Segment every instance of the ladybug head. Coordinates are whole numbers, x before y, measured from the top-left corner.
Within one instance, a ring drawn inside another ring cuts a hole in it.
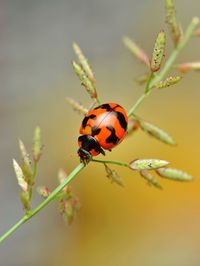
[[[83,161],[87,161],[91,159],[93,157],[91,156],[96,156],[101,153],[104,155],[106,154],[99,144],[97,140],[97,139],[90,135],[80,135],[78,139],[78,143],[80,148],[78,150],[78,154],[82,162]]]

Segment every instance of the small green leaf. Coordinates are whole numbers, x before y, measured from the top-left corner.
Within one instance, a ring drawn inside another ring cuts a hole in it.
[[[105,169],[107,174],[107,176],[111,181],[111,183],[116,183],[121,186],[124,186],[121,178],[115,170],[113,170],[106,165],[108,164],[103,164],[105,165]]]
[[[30,200],[29,193],[26,191],[22,191],[20,194],[20,199],[23,206],[27,213],[28,212],[29,212],[31,208],[30,205]]]
[[[176,143],[174,139],[166,132],[158,127],[146,121],[144,121],[140,119],[139,122],[141,129],[157,139],[167,144],[172,145],[176,145]]]
[[[88,77],[90,81],[94,84],[95,84],[95,79],[94,74],[88,62],[88,61],[81,50],[79,46],[75,43],[73,43],[73,49],[79,60],[84,71]]]
[[[137,171],[146,170],[158,169],[157,168],[163,167],[169,164],[169,162],[163,160],[155,159],[139,159],[135,160],[129,163],[129,167],[134,170],[139,170]]]
[[[28,184],[24,178],[24,176],[23,172],[21,168],[15,159],[13,159],[13,165],[15,172],[17,178],[18,184],[23,191],[26,192],[28,191]]]
[[[124,44],[134,56],[140,60],[140,61],[148,66],[149,66],[150,62],[150,60],[148,56],[134,41],[130,38],[126,36],[123,39]]]
[[[152,72],[156,72],[160,69],[163,57],[164,57],[165,46],[166,42],[166,36],[164,31],[160,31],[155,42],[154,48],[151,61],[151,68]]]
[[[71,98],[67,97],[66,99],[67,103],[69,103],[75,111],[76,111],[83,114],[84,115],[88,113],[88,110],[80,103]]]
[[[35,132],[34,130],[33,145],[33,157],[34,161],[38,162],[41,156],[42,147],[41,144],[41,132],[40,127],[36,127]]]
[[[171,77],[173,76],[169,77],[162,81],[154,85],[154,88],[157,89],[162,89],[168,87],[177,83],[182,79],[180,78],[182,77],[178,76]]]
[[[162,167],[164,168],[160,168],[155,171],[160,175],[160,176],[171,180],[180,181],[191,181],[195,178],[193,176],[181,170],[170,168],[166,168]]]
[[[140,170],[140,174],[146,181],[147,179],[147,181],[149,185],[153,185],[155,187],[159,189],[162,189],[162,187],[156,179],[150,172],[146,170],[142,170],[141,172]]]
[[[173,0],[165,0],[166,18],[166,22],[167,22],[172,39],[175,45],[179,42],[182,35],[182,30],[179,23],[177,19],[176,12]]]
[[[88,77],[84,70],[83,70],[82,66],[78,64],[74,61],[72,62],[73,68],[74,70],[80,80],[82,85],[83,85],[90,96],[92,98],[97,98],[97,93],[93,83]]]

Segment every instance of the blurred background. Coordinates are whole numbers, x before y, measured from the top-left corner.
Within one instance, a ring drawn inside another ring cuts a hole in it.
[[[75,58],[71,46],[73,41],[79,43],[95,71],[99,95],[103,102],[118,102],[128,110],[144,90],[133,81],[135,77],[144,72],[145,67],[132,58],[128,51],[124,48],[121,39],[126,34],[134,38],[150,55],[159,29],[166,29],[164,14],[164,1],[143,0],[139,1],[133,0],[60,0],[54,1],[0,0],[0,7],[0,195],[0,234],[5,231],[24,215],[19,198],[19,190],[12,166],[12,158],[20,159],[18,147],[18,137],[31,149],[33,129],[40,124],[44,146],[44,153],[40,162],[36,185],[46,184],[53,189],[57,184],[57,172],[60,167],[65,168],[68,173],[78,164],[79,160],[76,154],[79,129],[82,117],[72,111],[65,101],[65,97],[69,96],[81,101],[85,106],[89,106],[90,100],[72,70],[71,60]],[[119,167],[115,168],[124,180],[125,187],[121,188],[107,179],[102,165],[89,165],[77,178],[73,183],[73,189],[79,196],[83,205],[72,226],[66,226],[57,211],[57,204],[53,202],[3,243],[0,248],[0,265],[5,266],[41,265],[48,266],[60,265],[83,266],[117,265],[164,266],[196,266],[200,264],[200,218],[199,143],[200,127],[199,90],[200,76],[197,72],[188,74],[178,85],[152,94],[137,111],[139,115],[171,133],[178,142],[178,147],[170,147],[157,141],[140,131],[136,133],[107,155],[108,159],[120,159],[127,162],[136,158],[158,158],[170,161],[173,167],[183,169],[196,177],[195,183],[180,183],[160,180],[164,190],[160,191],[147,185],[137,173]],[[179,18],[184,29],[194,15],[200,16],[200,0],[185,1],[175,0]],[[194,38],[184,50],[177,62],[194,61],[200,59],[199,40]],[[41,199],[35,191],[32,206],[38,205]],[[166,58],[173,47],[168,35]]]

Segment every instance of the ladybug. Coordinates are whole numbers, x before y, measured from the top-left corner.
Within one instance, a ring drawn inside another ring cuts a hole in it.
[[[80,128],[80,132],[81,136],[79,136],[78,141],[79,147],[78,152],[79,158],[80,156],[81,161],[86,162],[92,158],[92,156],[96,156],[101,153],[101,154],[105,155],[104,149],[109,151],[121,142],[125,136],[127,131],[128,118],[126,112],[123,107],[118,104],[114,103],[105,103],[89,111],[86,115],[83,120]]]

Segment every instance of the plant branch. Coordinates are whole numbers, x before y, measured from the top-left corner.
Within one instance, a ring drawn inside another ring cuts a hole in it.
[[[184,47],[192,36],[196,27],[199,23],[199,19],[196,17],[194,17],[186,30],[186,31],[179,43],[174,49],[170,56],[166,62],[164,66],[160,72],[152,78],[149,80],[145,89],[145,93],[142,94],[136,102],[131,108],[128,113],[128,117],[130,117],[144,100],[151,92],[154,85],[161,81],[170,70],[173,66],[174,63],[178,56],[180,52]]]
[[[21,219],[12,227],[4,234],[0,237],[0,243],[12,234],[22,225],[34,216],[39,212],[47,205],[53,200],[54,200],[60,191],[73,180],[78,173],[82,171],[85,166],[83,163],[81,163],[69,174],[67,179],[52,191],[52,193],[40,204],[35,208],[32,210]]]
[[[129,164],[124,162],[118,161],[106,160],[102,160],[92,159],[91,162],[95,162],[105,164],[113,164],[126,167],[129,167]]]
[[[35,179],[37,174],[37,161],[34,160],[33,171],[32,179],[33,183],[35,183]],[[32,186],[30,188],[29,195],[29,199],[31,202],[32,196]]]

